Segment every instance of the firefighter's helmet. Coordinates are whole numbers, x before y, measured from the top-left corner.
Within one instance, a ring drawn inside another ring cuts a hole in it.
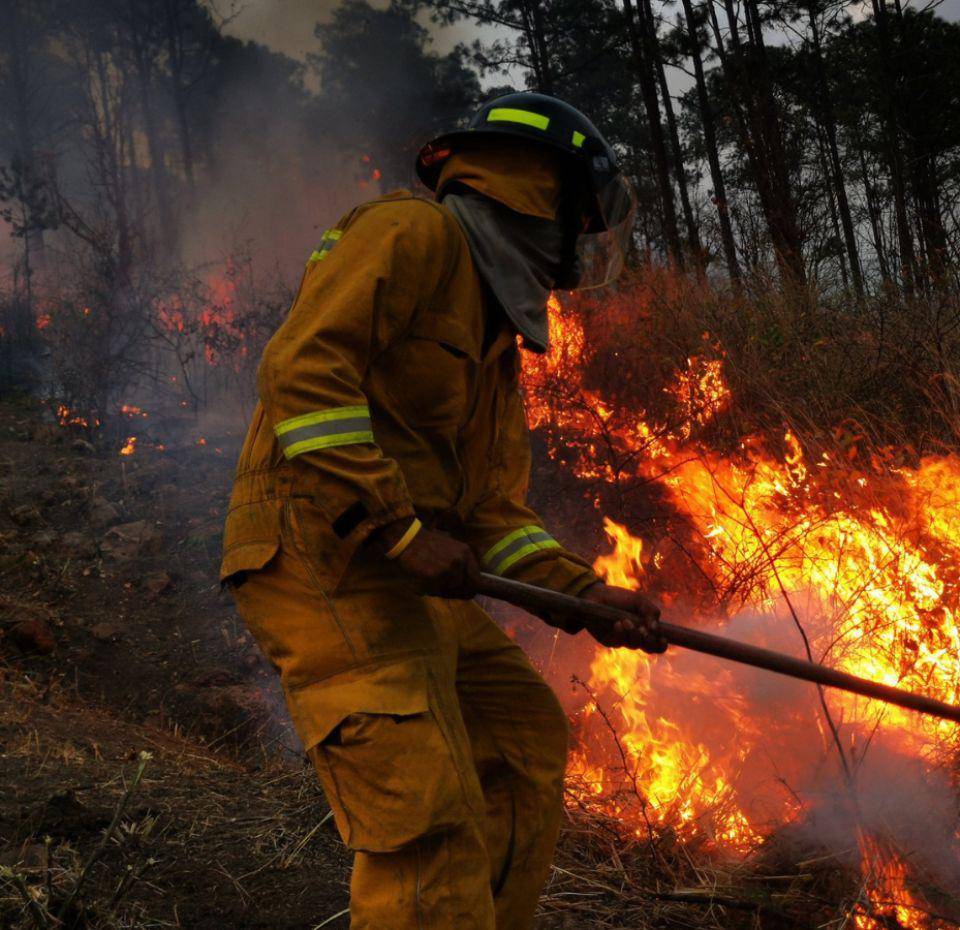
[[[572,106],[552,96],[531,92],[519,92],[498,97],[484,104],[472,118],[466,128],[441,135],[422,148],[417,159],[417,175],[429,189],[436,190],[443,164],[458,149],[482,146],[486,139],[519,138],[549,147],[561,153],[570,170],[571,192],[577,203],[578,222],[582,222],[576,245],[580,278],[579,288],[594,287],[609,283],[621,270],[633,231],[636,198],[632,186],[622,173],[614,149],[585,115]]]

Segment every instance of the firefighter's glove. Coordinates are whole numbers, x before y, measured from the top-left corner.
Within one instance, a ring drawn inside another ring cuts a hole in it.
[[[638,648],[650,653],[664,653],[668,644],[659,629],[660,608],[640,592],[596,582],[581,594],[584,599],[617,608],[635,616],[614,622],[604,621],[586,621],[585,627],[596,640],[604,646]]]
[[[396,564],[421,594],[457,599],[469,599],[475,596],[478,590],[481,569],[471,549],[465,544],[444,533],[422,527],[394,560]],[[385,526],[378,532],[376,542],[386,555],[409,530],[410,520],[406,519]]]

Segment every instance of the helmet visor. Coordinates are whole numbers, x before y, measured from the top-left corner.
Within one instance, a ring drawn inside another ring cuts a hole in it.
[[[602,287],[613,282],[623,269],[632,239],[637,202],[636,193],[631,183],[623,175],[617,175],[597,193],[598,221],[577,237],[576,252],[579,280],[575,289],[580,290]],[[593,230],[594,225],[601,228]]]

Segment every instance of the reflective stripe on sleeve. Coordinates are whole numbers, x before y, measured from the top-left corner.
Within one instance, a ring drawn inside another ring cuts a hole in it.
[[[494,573],[502,575],[517,562],[532,553],[541,550],[560,548],[560,544],[541,527],[536,525],[529,525],[516,530],[503,537],[485,554],[484,561]]]
[[[308,260],[308,265],[313,262],[324,260],[329,252],[339,240],[343,233],[342,229],[327,229],[322,236],[320,245],[311,254]]]
[[[282,421],[273,429],[287,460],[308,451],[359,443],[373,443],[374,439],[371,424],[369,409],[366,405],[355,405],[313,412]]]

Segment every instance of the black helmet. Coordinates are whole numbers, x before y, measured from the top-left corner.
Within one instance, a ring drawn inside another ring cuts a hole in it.
[[[581,288],[599,286],[614,279],[622,267],[632,230],[636,201],[632,187],[621,173],[615,151],[586,116],[570,105],[554,97],[534,92],[517,92],[498,97],[488,102],[477,111],[466,129],[447,133],[426,144],[419,153],[416,167],[419,178],[431,190],[436,190],[444,162],[458,149],[477,144],[485,137],[518,138],[548,146],[564,155],[577,182],[578,213],[583,215],[583,227],[579,230],[577,249]]]

